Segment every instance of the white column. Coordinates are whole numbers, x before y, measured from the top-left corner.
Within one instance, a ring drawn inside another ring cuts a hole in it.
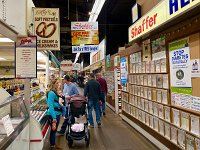
[[[49,84],[49,79],[50,75],[49,72],[49,53],[46,58],[46,71],[45,82],[45,86],[47,89],[47,85]]]

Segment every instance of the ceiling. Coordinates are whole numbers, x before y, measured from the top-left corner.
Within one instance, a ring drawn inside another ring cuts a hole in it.
[[[119,46],[123,46],[127,43],[128,39],[128,28],[131,24],[131,7],[135,4],[135,0],[106,0],[106,1],[98,18],[99,26],[99,32],[100,42],[105,36],[107,40],[107,47],[106,45],[107,54],[113,54],[117,52]],[[54,8],[60,8],[60,24],[61,30],[60,28],[61,50],[59,51],[53,51],[54,54],[60,62],[64,59],[70,59],[74,61],[76,55],[71,53],[71,33],[70,31],[71,21],[88,21],[89,17],[89,13],[92,9],[95,0],[47,0],[33,0],[35,7]],[[89,62],[89,54],[81,54],[81,56],[78,62],[81,61],[80,59],[84,59],[84,62],[86,62],[86,66]],[[68,4],[69,1],[69,6]]]

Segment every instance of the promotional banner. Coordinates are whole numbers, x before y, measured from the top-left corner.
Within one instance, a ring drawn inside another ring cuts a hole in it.
[[[127,83],[128,73],[127,63],[126,58],[125,59],[124,57],[120,59],[120,65],[121,77],[120,82],[121,80],[121,84],[123,84],[123,85]]]
[[[190,50],[188,44],[188,39],[183,39],[169,44],[169,48],[170,52],[169,54],[170,64],[170,75],[172,92],[174,92],[186,94],[190,94],[192,89],[190,88],[192,87],[191,82],[191,74],[190,55]]]
[[[110,68],[111,64],[110,63],[110,54],[106,56],[106,64],[107,68]]]
[[[72,71],[73,67],[73,64],[71,60],[63,60],[60,65],[61,70],[64,71]]]
[[[15,44],[15,64],[16,62],[15,68],[16,66],[15,73],[15,77],[18,78],[37,78],[37,40],[36,36],[32,36],[34,37],[19,37],[18,36],[17,41]]]
[[[34,31],[38,38],[38,50],[60,50],[60,34],[59,9],[57,8],[33,8],[34,22]]]
[[[97,45],[84,45],[82,46],[72,46],[72,53],[82,53],[93,52],[97,52],[99,50],[99,46]]]

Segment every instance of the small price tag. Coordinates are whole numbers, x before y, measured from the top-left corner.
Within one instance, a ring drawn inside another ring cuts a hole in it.
[[[8,137],[14,130],[11,120],[9,115],[6,115],[6,116],[2,118],[2,120],[5,130],[7,134]]]

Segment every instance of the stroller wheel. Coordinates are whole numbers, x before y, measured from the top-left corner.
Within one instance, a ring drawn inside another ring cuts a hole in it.
[[[68,147],[71,148],[73,144],[73,140],[69,139],[68,140]]]
[[[88,133],[85,138],[86,146],[87,148],[89,146],[90,142],[90,132],[88,130]]]

